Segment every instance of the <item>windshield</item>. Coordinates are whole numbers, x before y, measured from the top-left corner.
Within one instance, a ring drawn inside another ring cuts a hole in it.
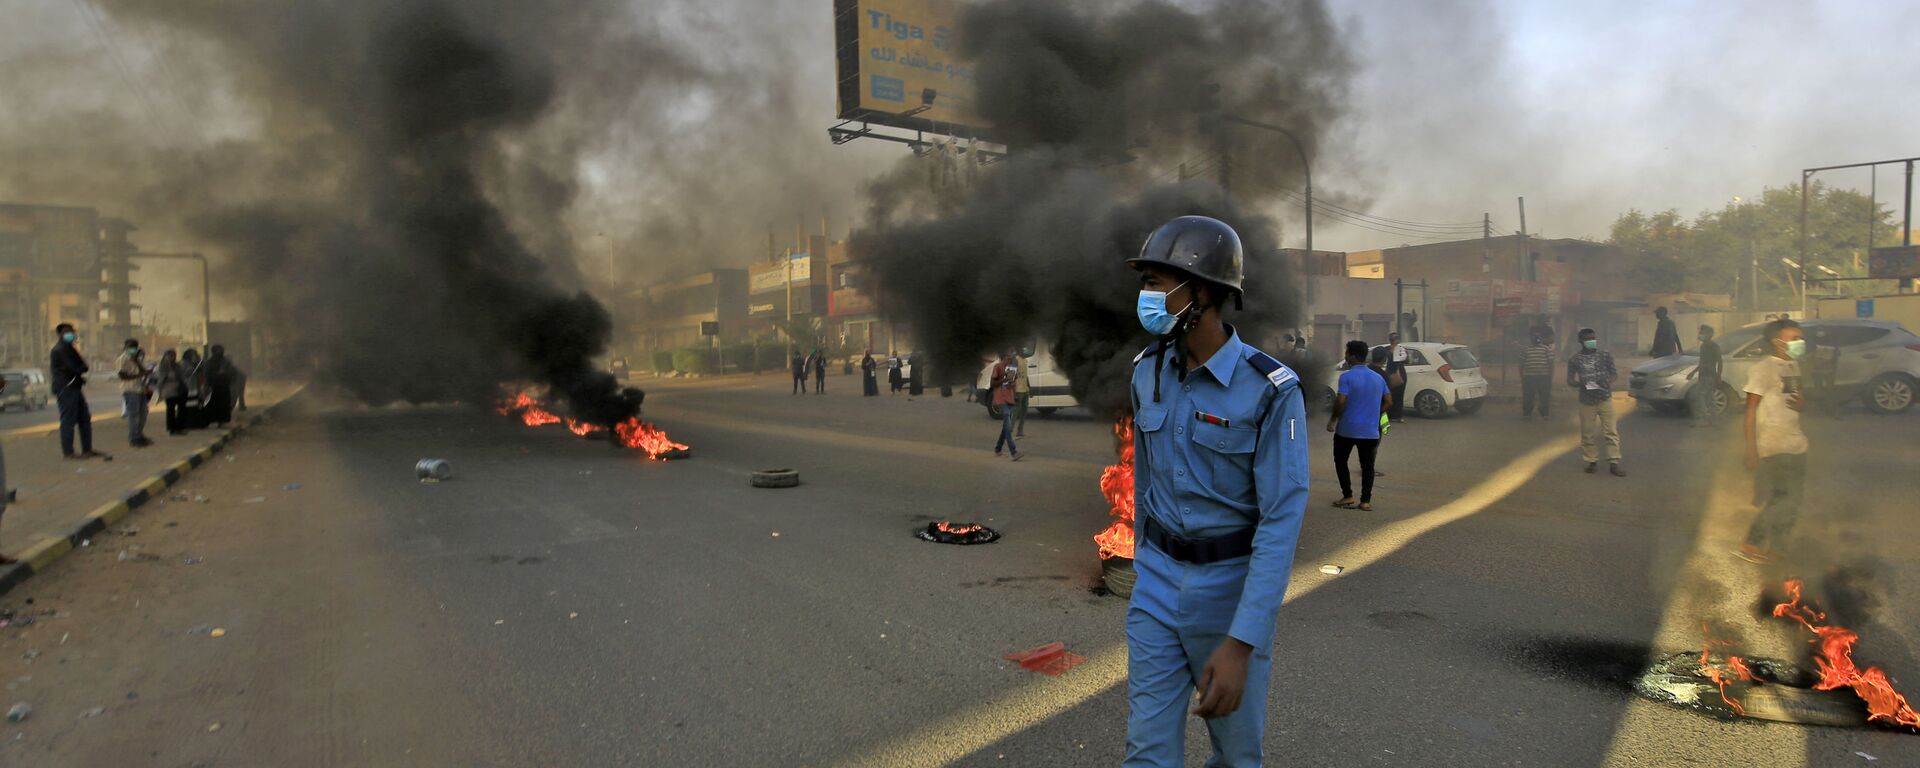
[[[1742,352],[1761,336],[1763,328],[1759,327],[1750,327],[1733,331],[1715,339],[1724,357],[1745,356]],[[1758,349],[1752,350],[1757,353]]]
[[[1478,368],[1478,361],[1467,347],[1457,347],[1441,351],[1440,356],[1445,359],[1448,365],[1455,369]]]

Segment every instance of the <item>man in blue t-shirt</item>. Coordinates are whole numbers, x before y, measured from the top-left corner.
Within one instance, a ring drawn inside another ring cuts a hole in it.
[[[1361,494],[1357,503],[1357,509],[1371,510],[1371,495],[1375,458],[1381,435],[1381,415],[1393,402],[1386,380],[1372,368],[1365,364],[1369,351],[1364,341],[1354,340],[1347,343],[1345,354],[1348,370],[1341,374],[1327,430],[1335,433],[1334,456],[1337,476],[1343,497],[1332,505],[1339,508],[1356,508],[1347,460],[1355,448],[1359,450],[1361,475]]]

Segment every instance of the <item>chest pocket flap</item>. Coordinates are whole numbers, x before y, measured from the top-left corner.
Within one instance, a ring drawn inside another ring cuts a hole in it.
[[[1167,414],[1167,409],[1160,407],[1141,407],[1135,414],[1135,423],[1140,430],[1146,432],[1156,432],[1164,426]]]
[[[1192,439],[1197,445],[1219,453],[1232,454],[1249,454],[1254,451],[1257,439],[1257,431],[1250,427],[1226,427],[1195,419],[1192,431]]]

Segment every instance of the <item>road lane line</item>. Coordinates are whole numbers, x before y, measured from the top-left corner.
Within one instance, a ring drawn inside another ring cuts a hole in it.
[[[948,766],[1000,740],[1027,730],[1124,683],[1126,676],[1126,646],[1121,642],[1090,653],[1088,661],[1062,677],[1033,681],[1010,693],[972,707],[837,765],[846,768],[857,766],[905,766],[911,768]],[[1507,463],[1455,499],[1423,513],[1391,523],[1308,562],[1340,563],[1344,576],[1360,571],[1405,548],[1419,537],[1487,509],[1525,485],[1546,466],[1576,450],[1562,437],[1540,444]],[[1296,601],[1338,578],[1319,573],[1317,565],[1302,565],[1298,556],[1286,602]]]

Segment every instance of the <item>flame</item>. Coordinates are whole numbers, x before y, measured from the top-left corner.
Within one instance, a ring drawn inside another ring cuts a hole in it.
[[[1792,619],[1816,635],[1810,642],[1816,644],[1815,661],[1821,677],[1815,688],[1819,690],[1834,690],[1844,687],[1850,688],[1868,705],[1869,720],[1914,729],[1920,729],[1920,715],[1892,685],[1886,673],[1878,667],[1857,668],[1852,658],[1852,649],[1860,636],[1845,628],[1825,624],[1826,615],[1803,603],[1801,598],[1802,582],[1798,579],[1789,579],[1784,586],[1790,601],[1776,605],[1772,612],[1775,617]]]
[[[644,450],[652,460],[665,460],[664,455],[670,452],[689,450],[688,446],[673,441],[662,431],[649,424],[642,422],[636,417],[631,417],[625,421],[615,425],[614,429],[619,442],[626,447]]]
[[[561,418],[541,408],[536,406],[525,409],[521,414],[522,421],[529,427],[542,426],[561,422]]]
[[[965,535],[974,533],[979,531],[983,528],[977,524],[954,524],[944,521],[937,524],[937,530],[948,534],[959,535]]]
[[[1123,416],[1114,426],[1118,462],[1105,468],[1099,482],[1101,492],[1107,500],[1115,522],[1093,537],[1102,559],[1116,557],[1133,558],[1135,551],[1134,520],[1135,516],[1134,495],[1135,482],[1133,434],[1130,417]]]
[[[560,418],[540,406],[539,402],[525,392],[520,392],[512,400],[502,400],[495,410],[501,415],[513,415],[517,412],[525,425],[531,427],[537,427],[561,422]]]
[[[1724,650],[1733,648],[1737,643],[1731,641],[1714,639],[1712,631],[1707,623],[1702,622],[1702,630],[1706,637],[1705,648],[1699,660],[1699,665],[1708,678],[1718,686],[1721,698],[1736,714],[1744,716],[1745,712],[1743,707],[1735,698],[1729,697],[1726,691],[1728,684],[1737,681],[1745,681],[1749,682],[1757,680],[1740,656],[1734,655],[1725,656],[1724,670],[1710,661],[1716,649]]]
[[[583,437],[596,432],[604,431],[605,427],[585,422],[577,421],[570,418],[566,420],[567,428],[575,435]]]

